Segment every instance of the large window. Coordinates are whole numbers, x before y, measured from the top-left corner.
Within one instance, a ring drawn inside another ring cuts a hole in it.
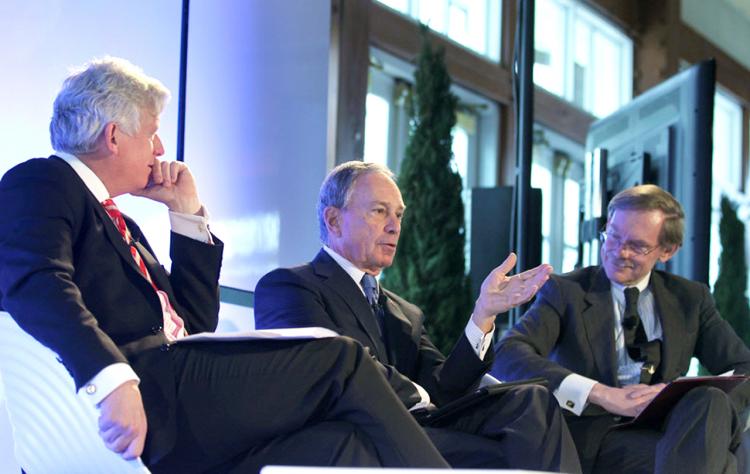
[[[541,126],[535,126],[531,180],[531,186],[542,190],[542,261],[551,264],[557,273],[567,272],[573,270],[578,260],[579,222],[580,197],[583,174],[583,147]]]
[[[370,68],[368,92],[366,101],[364,161],[383,163],[397,173],[403,159],[408,139],[409,125],[405,102],[411,88],[414,66],[374,48],[371,53],[372,64]],[[469,261],[471,187],[483,186],[488,187],[497,185],[498,115],[497,105],[485,98],[454,85],[451,91],[459,97],[459,110],[457,114],[457,122],[453,130],[453,162],[462,179],[466,221],[467,265]]]
[[[427,25],[432,30],[444,35],[467,48],[494,61],[499,61],[500,47],[501,0],[377,0],[388,6]]]
[[[632,98],[632,68],[633,42],[626,35],[576,0],[537,0],[535,15],[535,61],[533,73],[535,83],[598,117],[602,117],[612,113]]]
[[[709,260],[709,282],[712,287],[718,277],[719,267],[719,258],[721,247],[719,234],[720,210],[720,201],[722,194],[726,195],[735,202],[743,201],[739,195],[741,187],[742,164],[742,109],[737,100],[717,86],[714,102],[712,183],[712,201],[711,232]]]

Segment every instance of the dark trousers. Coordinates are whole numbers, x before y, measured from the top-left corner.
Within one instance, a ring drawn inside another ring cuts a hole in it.
[[[272,463],[291,465],[350,465],[401,467],[448,467],[442,457],[404,407],[359,344],[346,337],[311,341],[262,341],[176,345],[171,353],[177,370],[178,436],[175,449],[151,469],[155,472],[256,472],[264,465]]]
[[[738,417],[728,396],[721,390],[710,387],[698,387],[687,393],[672,409],[659,429],[612,428],[618,421],[616,417],[609,415],[590,417],[572,417],[568,419],[574,439],[579,450],[585,472],[604,473],[649,473],[712,474],[745,472],[743,466],[739,466],[735,454],[741,440],[741,430]]]
[[[508,469],[506,468],[575,472],[581,471],[574,444],[560,411],[556,400],[545,387],[530,385],[517,387],[497,397],[489,398],[483,403],[459,413],[455,417],[436,427],[425,427],[431,439],[452,467],[463,468]]]

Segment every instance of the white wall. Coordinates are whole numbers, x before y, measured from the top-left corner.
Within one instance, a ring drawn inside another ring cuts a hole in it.
[[[263,274],[280,265],[287,266],[309,261],[319,246],[315,206],[319,187],[326,173],[327,86],[330,27],[330,0],[246,0],[234,2],[231,7],[204,0],[191,2],[189,33],[185,160],[200,179],[202,199],[208,203],[212,216],[212,228],[225,242],[225,264],[222,270],[222,284],[252,291]]]
[[[330,31],[330,0],[287,0],[272,2],[257,0],[192,0],[191,4],[185,160],[196,174],[202,199],[212,214],[212,229],[226,242],[222,284],[252,290],[260,276],[277,265],[290,265],[311,259],[318,246],[315,207],[318,188],[326,172],[326,142],[328,51]],[[0,104],[0,175],[16,163],[51,153],[47,129],[53,101],[69,66],[80,65],[93,57],[107,54],[125,57],[165,83],[174,96],[162,117],[160,134],[166,148],[166,159],[175,159],[181,14],[182,0],[136,0],[114,4],[93,0],[3,0],[0,4]],[[118,199],[119,206],[139,222],[162,261],[168,260],[168,222],[163,206],[127,197]],[[11,457],[10,433],[0,392],[0,472],[20,472]]]

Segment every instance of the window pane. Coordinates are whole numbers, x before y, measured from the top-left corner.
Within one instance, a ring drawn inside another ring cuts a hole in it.
[[[721,249],[719,232],[720,212],[720,199],[723,191],[731,197],[733,193],[739,190],[741,177],[742,115],[741,105],[729,95],[717,89],[715,96],[713,134],[712,191],[712,205],[709,262],[709,282],[712,286],[718,277],[719,267],[718,262]]]
[[[575,248],[566,247],[563,251],[563,259],[562,266],[559,270],[560,273],[569,272],[575,269],[578,259],[578,252],[577,247]],[[556,274],[559,269],[555,269]]]
[[[552,177],[549,169],[533,162],[532,166],[531,179],[531,187],[536,188],[540,188],[542,191],[542,234],[545,239],[549,237],[550,231],[550,220],[551,201]]]
[[[388,156],[389,116],[389,111],[390,107],[388,101],[382,97],[368,92],[366,100],[365,133],[364,154],[364,161],[378,163],[387,166]]]
[[[593,100],[588,107],[595,116],[602,117],[612,113],[620,107],[620,85],[621,81],[620,60],[621,54],[620,47],[609,38],[596,31],[593,36],[593,62],[596,79],[592,81]]]
[[[447,36],[452,40],[494,61],[498,61],[500,50],[501,0],[377,0],[382,3],[425,24],[434,31]]]
[[[554,0],[539,0],[536,5],[535,20],[535,62],[533,72],[534,82],[540,86],[559,96],[563,96],[564,90],[565,29],[566,17],[566,10]]]
[[[579,237],[579,220],[580,198],[580,183],[571,179],[566,179],[564,183],[564,245],[573,247],[577,246]]]
[[[418,4],[417,18],[423,23],[427,24],[432,30],[442,33],[447,33],[447,16],[448,6],[446,1],[442,0],[421,0]]]
[[[538,85],[597,116],[608,115],[632,98],[632,83],[630,79],[632,68],[632,40],[578,0],[538,0],[535,18],[535,51],[534,82]]]
[[[409,0],[378,0],[379,2],[384,4],[404,14],[408,13]]]
[[[454,161],[453,161],[455,169],[462,178],[463,188],[467,189],[467,183],[469,152],[469,138],[467,132],[464,128],[456,126],[453,131],[453,137],[452,150],[454,157]]]

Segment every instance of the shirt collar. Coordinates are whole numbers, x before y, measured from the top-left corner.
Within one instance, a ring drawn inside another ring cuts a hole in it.
[[[55,151],[55,155],[62,159],[71,166],[81,179],[89,190],[95,197],[100,202],[110,198],[109,192],[104,184],[98,176],[82,161],[78,157],[66,152]]]
[[[363,293],[364,295],[364,291],[360,283],[363,277],[366,272],[362,271],[347,259],[336,252],[326,245],[322,247],[346,273],[352,278]]]

